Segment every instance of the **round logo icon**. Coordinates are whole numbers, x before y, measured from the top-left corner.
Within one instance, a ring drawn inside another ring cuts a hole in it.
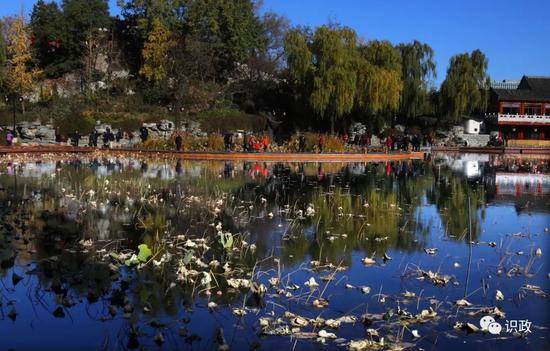
[[[491,323],[495,323],[495,319],[491,316],[485,316],[481,318],[479,323],[482,329],[483,330],[487,330],[489,326]]]
[[[489,324],[488,329],[490,334],[496,335],[500,334],[502,330],[502,326],[498,323],[496,322],[492,322],[494,323]]]

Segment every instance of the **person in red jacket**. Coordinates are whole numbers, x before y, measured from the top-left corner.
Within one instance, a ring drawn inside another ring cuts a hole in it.
[[[391,135],[388,135],[386,139],[386,152],[388,152],[392,150],[393,146],[393,137],[392,139]]]
[[[269,146],[269,139],[267,135],[264,135],[263,139],[262,140],[263,151],[266,152],[268,150]]]

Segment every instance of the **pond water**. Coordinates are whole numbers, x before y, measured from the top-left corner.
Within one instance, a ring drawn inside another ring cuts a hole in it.
[[[426,160],[380,163],[301,163],[207,162],[170,159],[58,156],[5,156],[0,162],[0,349],[27,350],[172,349],[297,349],[421,349],[548,350],[549,290],[550,165],[548,160],[495,155],[434,155]],[[480,318],[491,315],[503,330],[497,335],[496,325],[481,331]]]

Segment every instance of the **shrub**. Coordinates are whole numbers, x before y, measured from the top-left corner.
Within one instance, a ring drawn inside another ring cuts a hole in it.
[[[223,135],[213,133],[205,137],[199,137],[188,135],[183,135],[182,146],[182,151],[224,151],[225,147],[224,146]],[[154,150],[175,150],[175,135],[173,135],[167,139],[149,139],[144,143],[136,145],[137,147]]]
[[[155,139],[151,138],[147,140],[144,143],[136,145],[138,147],[151,150],[171,150],[175,148],[175,144],[173,140],[171,139]]]
[[[324,135],[325,139],[325,142],[323,150],[325,152],[342,152],[346,151],[346,146],[342,139],[336,136],[328,135]],[[318,148],[320,134],[316,133],[310,133],[308,132],[303,134],[305,138],[305,152],[319,152],[319,146]],[[287,145],[286,150],[296,152],[299,150],[299,135],[293,135]]]
[[[80,105],[76,104],[71,104],[64,106],[58,106],[51,111],[51,116],[54,120],[54,127],[58,130],[60,134],[66,136],[78,131],[81,135],[85,135],[91,133],[95,125],[95,120],[90,116],[83,113]]]
[[[247,114],[237,109],[227,108],[219,108],[200,112],[195,116],[201,125],[201,129],[207,132],[218,132],[222,133],[239,130],[256,131],[263,131],[267,126],[267,122],[265,118],[260,116],[252,115]]]

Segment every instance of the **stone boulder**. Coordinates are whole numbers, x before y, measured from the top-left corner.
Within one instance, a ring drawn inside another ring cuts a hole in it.
[[[16,124],[17,135],[23,143],[45,143],[43,144],[55,143],[55,130],[53,125],[49,124],[43,125],[39,122],[28,122],[24,121]]]
[[[173,122],[168,120],[161,120],[156,123],[143,123],[143,127],[147,128],[149,133],[149,138],[166,138],[170,136],[175,130],[175,126]]]
[[[362,135],[366,133],[367,129],[365,125],[359,122],[354,122],[349,128],[349,138],[350,140],[354,140],[355,136],[358,135],[362,136]]]

